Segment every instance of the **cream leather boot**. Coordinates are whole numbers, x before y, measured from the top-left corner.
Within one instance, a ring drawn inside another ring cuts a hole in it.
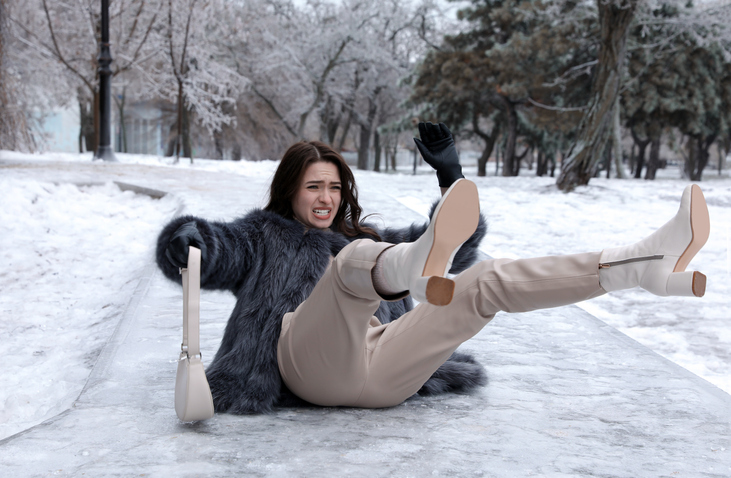
[[[707,241],[710,230],[710,220],[704,196],[699,186],[691,185],[684,190],[681,200],[680,208],[676,216],[651,235],[641,241],[629,246],[607,249],[600,255],[599,274],[600,284],[607,291],[626,289],[638,286],[660,296],[694,296],[701,297],[705,294],[706,276],[699,272],[685,270],[691,260]]]
[[[427,302],[434,305],[446,305],[451,302],[454,290],[454,281],[445,277],[459,248],[476,230],[479,220],[479,199],[477,188],[472,181],[461,179],[454,183],[443,196],[436,208],[431,221],[426,231],[416,242],[398,244],[386,250],[379,259],[382,263],[382,273],[387,283],[395,290],[408,291],[418,302]]]

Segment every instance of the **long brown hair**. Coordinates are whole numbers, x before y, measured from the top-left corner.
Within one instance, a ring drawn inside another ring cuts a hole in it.
[[[292,206],[292,201],[299,188],[306,169],[311,164],[318,162],[328,162],[334,164],[338,169],[341,182],[341,201],[336,215],[333,221],[333,228],[337,231],[351,237],[361,234],[368,234],[380,239],[377,233],[372,229],[359,223],[362,209],[358,202],[358,194],[353,174],[343,157],[328,145],[319,141],[302,141],[292,145],[285,153],[274,175],[269,191],[269,201],[264,210],[276,213],[288,219],[294,219],[294,212]]]

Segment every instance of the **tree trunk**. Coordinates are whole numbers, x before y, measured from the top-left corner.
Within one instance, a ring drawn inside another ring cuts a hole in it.
[[[496,177],[499,173],[499,169],[501,160],[501,149],[499,146],[495,151],[496,164],[495,167],[495,175]]]
[[[549,160],[551,163],[550,173],[550,177],[555,177],[555,171],[557,164],[556,159],[555,152],[549,156]]]
[[[319,141],[323,142],[328,143],[327,135],[329,117],[330,113],[330,97],[328,96],[324,106],[320,108],[319,113]]]
[[[178,89],[177,108],[176,127],[175,125],[176,137],[174,151],[175,159],[174,163],[178,164],[181,153],[182,143],[182,139],[183,107],[183,85],[182,81],[178,78]]]
[[[697,136],[690,136],[687,143],[688,153],[684,166],[684,172],[686,177],[691,179],[695,170],[695,163],[697,162],[698,154]]]
[[[691,181],[701,181],[704,168],[707,166],[710,156],[709,149],[715,140],[716,135],[705,136],[701,135],[692,135],[689,141],[689,156],[685,166],[685,172]]]
[[[615,105],[613,119],[613,156],[617,178],[622,179],[626,179],[628,175],[625,170],[623,162],[623,158],[621,140],[620,101],[620,97],[617,94]]]
[[[709,161],[710,154],[709,150],[713,140],[708,137],[702,137],[699,141],[699,159],[695,173],[691,178],[692,181],[702,181],[702,174]]]
[[[486,144],[486,146],[484,147],[480,157],[478,159],[478,171],[477,173],[478,177],[486,177],[486,166],[490,156],[492,152],[492,148],[491,145]]]
[[[91,99],[80,90],[78,97],[80,112],[79,152],[95,152],[97,148],[96,137],[96,132],[94,128],[94,119],[95,115],[93,105],[93,98]]]
[[[718,175],[721,176],[721,172],[723,169],[723,165],[724,161],[726,158],[726,154],[723,150],[723,146],[721,146],[721,142],[718,142],[717,146],[718,152]]]
[[[327,122],[327,140],[329,145],[334,145],[336,137],[336,134],[342,118],[342,107],[340,111],[335,118],[330,117]]]
[[[355,73],[353,95],[347,100],[346,107],[348,111],[348,116],[339,141],[337,148],[338,151],[342,152],[349,130],[351,126],[354,115],[355,96],[361,82],[357,67]]]
[[[101,114],[100,109],[100,93],[97,86],[97,90],[94,91],[93,96],[93,143],[94,147],[90,151],[94,152],[95,156],[99,145],[100,137]]]
[[[536,165],[536,176],[540,177],[544,176],[547,172],[547,159],[546,155],[544,155],[543,151],[539,151],[537,156]]]
[[[656,172],[660,165],[660,158],[659,158],[661,142],[661,129],[658,125],[654,124],[650,126],[650,152],[645,175],[645,180],[655,180]]]
[[[507,136],[505,148],[503,154],[503,165],[502,176],[516,176],[518,169],[515,164],[516,160],[515,153],[517,134],[517,114],[515,104],[506,97],[502,95],[498,95],[505,111],[507,119]]]
[[[334,146],[336,133],[342,117],[342,106],[339,112],[335,115],[332,97],[333,96],[327,95],[327,99],[324,106],[320,111],[320,140],[327,143]]]
[[[650,141],[650,137],[644,140],[640,139],[636,133],[633,128],[630,129],[634,142],[638,149],[638,153],[636,159],[636,165],[634,171],[634,179],[640,179],[642,171],[644,164],[646,149]]]
[[[242,158],[242,149],[240,144],[239,144],[237,140],[233,145],[231,155],[231,159],[234,161],[240,161]]]
[[[518,176],[521,168],[522,161],[532,149],[527,145],[525,149],[520,155],[514,155],[513,168],[511,176]]]
[[[533,148],[531,148],[526,157],[526,161],[527,165],[526,166],[529,171],[533,171],[533,165],[535,161],[535,158]]]
[[[380,172],[380,167],[382,148],[380,141],[380,135],[377,128],[374,133],[374,151],[375,149],[374,167],[373,171]]]
[[[193,163],[192,151],[190,137],[189,114],[185,106],[185,97],[183,84],[182,80],[178,80],[178,85],[177,118],[175,128],[176,132],[176,136],[174,149],[174,153],[176,157],[175,162],[177,164],[181,155],[190,158],[190,162]]]
[[[213,135],[215,152],[215,157],[212,159],[222,160],[224,159],[223,155],[224,143],[222,131],[220,129],[215,131],[214,131]]]
[[[650,143],[649,139],[644,141],[640,144],[638,144],[638,153],[635,172],[633,177],[636,179],[640,179],[642,174],[642,170],[643,170],[646,151],[646,147]]]
[[[368,158],[370,146],[370,137],[373,124],[377,111],[377,106],[376,102],[369,98],[369,105],[368,114],[366,120],[360,124],[360,142],[358,152],[357,169],[364,170],[368,169]]]
[[[366,170],[368,167],[368,158],[370,146],[370,129],[367,125],[361,124],[360,127],[360,140],[358,148],[357,163],[357,169],[362,170]]]
[[[390,154],[391,160],[391,170],[395,172],[397,168],[396,167],[396,163],[398,148],[398,138],[396,138],[395,141],[391,155]]]
[[[636,161],[636,155],[635,153],[636,145],[633,141],[630,152],[629,163],[630,171],[630,175],[634,173]]]
[[[600,46],[597,65],[592,86],[592,96],[588,110],[581,122],[577,138],[557,180],[557,185],[560,190],[567,192],[572,191],[576,186],[588,184],[596,169],[597,162],[601,160],[603,150],[608,139],[612,122],[612,113],[621,82],[623,64],[626,52],[626,44],[629,31],[639,0],[617,0],[611,1],[597,0],[600,30]]]
[[[119,151],[126,153],[128,152],[127,135],[125,114],[126,92],[126,87],[122,91],[121,99],[115,101],[118,107],[119,121]]]
[[[350,128],[352,123],[353,116],[353,112],[350,111],[344,127],[343,127],[341,136],[336,149],[340,152],[342,152]]]
[[[170,127],[167,138],[167,145],[165,153],[165,157],[171,157],[175,155],[177,142],[177,134],[176,123],[172,123]]]
[[[500,123],[495,123],[490,134],[486,134],[480,131],[476,125],[476,121],[473,121],[473,128],[478,135],[486,142],[482,153],[478,161],[478,168],[477,177],[486,177],[486,169],[489,158],[492,154],[496,140],[499,134],[500,128]]]
[[[190,113],[184,105],[183,110],[183,130],[182,134],[183,146],[183,153],[184,157],[190,158],[191,165],[194,161],[192,150],[191,138],[190,131]]]

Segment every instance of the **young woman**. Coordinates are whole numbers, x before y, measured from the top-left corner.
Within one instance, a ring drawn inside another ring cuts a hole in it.
[[[483,369],[468,356],[454,353],[457,347],[484,327],[498,311],[519,312],[574,303],[614,290],[640,286],[658,295],[704,295],[705,276],[684,269],[706,241],[710,230],[707,208],[698,186],[686,187],[678,214],[654,234],[631,246],[583,254],[517,260],[489,259],[467,268],[473,261],[485,230],[475,185],[463,178],[452,136],[445,125],[419,124],[421,139],[416,141],[424,159],[436,169],[443,196],[434,207],[428,224],[379,231],[361,222],[354,177],[340,155],[322,142],[299,142],[286,152],[272,182],[268,206],[229,223],[216,223],[186,215],[166,225],[158,240],[157,263],[168,278],[179,281],[178,268],[185,266],[189,244],[202,249],[201,287],[231,290],[238,299],[224,333],[220,349],[207,370],[216,410],[237,413],[264,412],[293,395],[310,403],[328,406],[385,407],[397,405],[417,392],[434,393],[450,390],[467,390],[486,383]],[[413,308],[409,293],[422,303]],[[461,273],[452,280],[446,272]]]

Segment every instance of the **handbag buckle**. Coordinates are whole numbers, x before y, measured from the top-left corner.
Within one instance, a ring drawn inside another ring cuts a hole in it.
[[[202,351],[197,354],[192,356],[189,354],[188,347],[187,345],[181,344],[181,353],[180,357],[182,360],[183,356],[184,356],[190,359],[191,358],[197,357],[202,360]]]

